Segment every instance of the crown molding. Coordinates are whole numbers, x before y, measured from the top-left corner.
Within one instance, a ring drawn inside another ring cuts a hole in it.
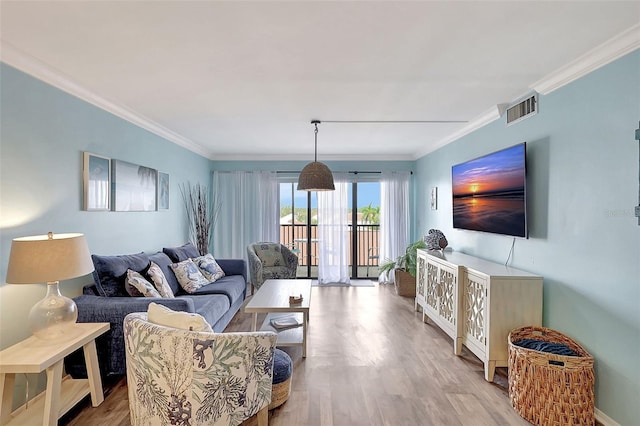
[[[312,156],[295,154],[296,155],[262,155],[254,154],[250,155],[242,154],[217,154],[210,158],[214,161],[301,161],[308,162],[312,161]],[[318,160],[322,162],[337,161],[414,161],[414,154],[372,155],[350,154],[344,155],[322,155]]]
[[[550,93],[629,53],[640,48],[640,24],[637,24],[589,51],[583,55],[540,80],[532,84],[530,88],[541,94],[545,95]]]
[[[104,98],[76,83],[68,76],[37,59],[21,51],[5,41],[0,39],[0,60],[13,67],[69,94],[89,103],[152,133],[206,158],[210,158],[211,154],[208,150],[188,139],[164,127],[150,119],[122,105]]]
[[[421,151],[417,152],[412,159],[416,160],[450,143],[500,118],[506,109],[506,104],[499,104],[493,106],[477,117],[470,121],[464,126],[448,136],[438,141],[434,144]]]

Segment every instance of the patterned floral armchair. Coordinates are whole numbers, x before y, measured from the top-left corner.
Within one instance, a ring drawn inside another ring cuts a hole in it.
[[[276,336],[273,332],[221,333],[197,332],[166,327],[148,322],[146,313],[131,313],[124,318],[124,331],[131,424],[136,426],[161,425],[236,425],[258,413],[259,426],[268,425],[268,409],[271,399],[273,360]]]
[[[252,286],[252,290],[257,289],[268,279],[285,279],[296,278],[298,262],[298,256],[287,247],[279,243],[267,242],[260,242],[248,245],[247,249],[249,270],[249,280]]]

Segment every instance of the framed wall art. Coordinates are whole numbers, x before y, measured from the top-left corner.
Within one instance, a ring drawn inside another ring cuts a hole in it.
[[[136,164],[118,160],[112,160],[113,190],[113,210],[118,211],[155,211],[157,207],[157,195],[158,175],[157,170]]]
[[[431,210],[437,210],[437,187],[432,187],[431,189],[431,193],[430,200]]]
[[[158,172],[158,183],[157,187],[158,193],[157,197],[158,199],[158,210],[169,210],[169,197],[170,193],[169,178],[169,174],[162,172]]]
[[[83,167],[84,197],[83,204],[84,210],[91,211],[106,211],[110,210],[111,180],[111,159],[88,152],[83,152]]]

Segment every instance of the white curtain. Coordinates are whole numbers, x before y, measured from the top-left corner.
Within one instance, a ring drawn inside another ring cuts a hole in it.
[[[217,172],[213,172],[213,198],[218,204],[220,209],[213,233],[213,255],[222,258],[246,258],[246,246],[251,243],[263,241],[279,242],[279,187],[276,172],[245,172],[241,171],[229,172]]]
[[[334,179],[335,191],[321,191],[317,192],[318,200],[318,245],[319,251],[318,284],[339,283],[349,283],[348,250],[348,182],[346,174],[334,173]]]
[[[410,196],[409,191],[409,184],[410,172],[383,172],[381,179],[380,237],[380,262],[382,263],[389,259],[394,260],[399,256],[404,253],[409,241],[410,226],[409,213],[410,206],[409,201]],[[390,274],[382,273],[379,278],[379,282],[393,282],[394,276],[393,271]]]

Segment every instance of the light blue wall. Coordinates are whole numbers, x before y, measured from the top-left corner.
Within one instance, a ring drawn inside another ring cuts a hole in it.
[[[548,95],[539,97],[539,114],[509,127],[499,120],[418,160],[416,166],[416,227],[419,236],[430,228],[442,229],[454,249],[501,263],[506,261],[513,240],[508,237],[452,229],[451,184],[451,165],[524,141],[527,143],[530,239],[516,239],[512,266],[542,275],[544,279],[544,325],[563,332],[580,342],[595,358],[596,382],[596,407],[623,425],[638,424],[640,417],[640,273],[640,228],[632,210],[638,203],[638,169],[639,143],[633,139],[640,120],[640,51],[636,51]],[[439,192],[439,209],[433,212],[429,207],[429,192],[436,185]]]
[[[0,147],[0,349],[29,336],[26,320],[30,307],[45,295],[45,285],[24,286],[5,284],[7,263],[12,238],[54,232],[81,232],[85,234],[91,253],[114,254],[157,251],[164,246],[183,244],[187,239],[187,227],[183,205],[178,185],[185,182],[209,184],[210,161],[115,116],[37,80],[3,63],[0,69],[1,98]],[[120,159],[157,169],[170,174],[170,210],[155,212],[88,212],[82,210],[83,194],[82,174],[83,150],[115,159]],[[90,275],[79,279],[61,283],[61,291],[68,296],[80,294],[82,285],[93,281]]]

